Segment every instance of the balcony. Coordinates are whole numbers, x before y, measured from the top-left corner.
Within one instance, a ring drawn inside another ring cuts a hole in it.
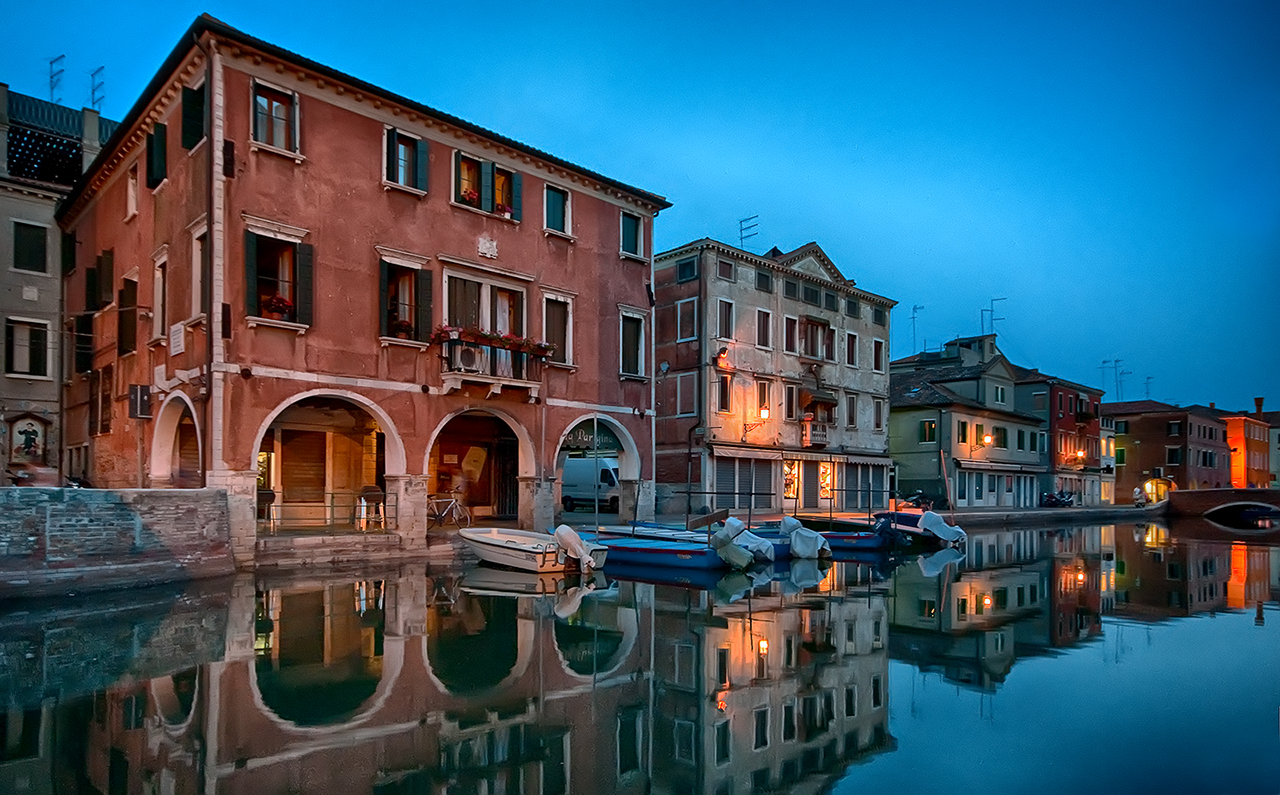
[[[808,420],[802,421],[802,436],[801,438],[802,446],[808,448],[825,448],[828,444],[830,426],[825,423]]]
[[[545,355],[507,348],[500,344],[450,339],[440,343],[444,394],[459,391],[466,382],[483,384],[489,387],[488,397],[496,397],[505,388],[517,388],[527,390],[530,403],[538,397],[542,381]]]

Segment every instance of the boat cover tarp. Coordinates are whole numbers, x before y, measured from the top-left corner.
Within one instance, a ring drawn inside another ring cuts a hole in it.
[[[954,547],[947,547],[930,555],[920,557],[916,560],[924,577],[936,577],[950,564],[965,560],[965,554],[960,550]]]
[[[711,536],[711,544],[721,559],[733,569],[744,569],[756,562],[752,552],[736,544],[727,526]]]
[[[832,554],[829,542],[820,534],[803,526],[795,517],[784,516],[781,523],[781,532],[790,538],[791,558],[807,559],[829,558]]]
[[[774,561],[774,546],[772,542],[760,537],[746,529],[746,524],[739,519],[731,517],[725,520],[724,527],[720,532],[727,532],[732,539],[733,543],[751,552],[755,561],[759,563],[768,563]]]
[[[967,534],[961,528],[947,524],[941,515],[931,511],[924,513],[920,521],[919,528],[932,534],[945,541],[952,542],[961,541],[967,538]]]
[[[577,559],[582,569],[587,570],[594,566],[594,560],[591,554],[591,545],[586,542],[568,525],[562,524],[554,530],[554,539],[559,548],[569,555]]]

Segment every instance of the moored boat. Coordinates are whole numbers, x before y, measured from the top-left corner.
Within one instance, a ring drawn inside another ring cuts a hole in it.
[[[637,536],[582,531],[578,533],[584,541],[604,546],[608,549],[608,563],[618,565],[641,565],[710,570],[729,568],[729,564],[723,560],[715,548],[705,543],[686,540]]]
[[[458,533],[481,560],[493,564],[536,573],[558,572],[567,570],[600,568],[606,563],[607,549],[599,545],[586,544],[584,550],[572,550],[573,543],[565,543],[557,536],[522,530],[489,527],[485,528],[461,528]],[[580,560],[574,553],[580,554],[586,559]]]

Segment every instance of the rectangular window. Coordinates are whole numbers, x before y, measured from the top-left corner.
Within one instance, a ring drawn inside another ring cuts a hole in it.
[[[770,382],[766,380],[756,380],[757,400],[757,416],[764,420],[768,418],[767,412],[770,408],[771,403],[770,398]]]
[[[887,326],[887,310],[882,307],[873,307],[873,323],[880,326]]]
[[[1115,447],[1115,464],[1118,466],[1124,466],[1126,462],[1126,449],[1122,447]]]
[[[430,271],[412,268],[384,261],[380,262],[382,286],[382,311],[380,317],[380,336],[424,341],[430,332],[429,302],[430,298]],[[426,307],[419,307],[418,292],[423,292],[423,299],[429,303]],[[428,309],[425,318],[419,311],[423,308]],[[424,278],[428,283],[419,284]]]
[[[136,161],[129,169],[127,173],[126,184],[126,209],[125,222],[136,216],[138,212],[139,167]]]
[[[1128,420],[1115,420],[1115,432],[1118,434],[1128,434]],[[1210,438],[1214,438],[1212,433]]]
[[[681,283],[691,281],[697,278],[698,274],[698,257],[689,257],[676,263],[677,278],[677,282]]]
[[[993,429],[993,436],[994,446],[999,449],[1008,449],[1008,432],[1006,427],[996,426]]]
[[[1025,448],[1025,441],[1026,433],[1024,429],[1018,429],[1016,439],[1016,449],[1022,452]]]
[[[427,191],[427,169],[429,161],[426,141],[392,128],[386,128],[385,133],[386,150],[385,173],[387,182],[422,191]]]
[[[167,178],[167,128],[165,124],[155,123],[151,132],[147,134],[146,142],[147,188],[154,190]]]
[[[137,351],[137,322],[138,318],[137,295],[137,280],[123,278],[117,299],[117,355],[123,355]]]
[[[828,361],[835,362],[837,357],[836,348],[836,338],[834,329],[827,327],[824,335],[823,344],[823,358]]]
[[[968,599],[963,597],[957,600],[957,618],[962,621],[967,620],[968,610]]]
[[[1016,590],[1016,606],[1021,607],[1025,606],[1026,596],[1026,590],[1024,586],[1018,586]]]
[[[697,410],[696,373],[689,372],[676,375],[676,416],[694,416]]]
[[[821,306],[821,292],[817,286],[807,283],[802,285],[802,298],[803,302],[815,306]]]
[[[254,112],[253,137],[255,141],[286,151],[297,151],[296,108],[296,96],[261,84],[254,84]]]
[[[1181,436],[1181,422],[1174,421],[1167,423],[1167,436]]]
[[[753,748],[757,750],[769,746],[769,740],[768,730],[769,726],[769,712],[768,707],[754,710],[754,728],[755,728]]]
[[[846,427],[851,428],[857,428],[858,395],[847,393],[845,397],[846,401]]]
[[[825,292],[823,297],[825,309],[831,311],[838,311],[838,298],[836,294],[829,292]]]
[[[787,384],[784,388],[784,399],[785,397],[784,416],[786,420],[795,420],[798,416],[798,386],[791,384]]]
[[[1175,447],[1168,447],[1166,450],[1166,465],[1176,466],[1182,463],[1182,452],[1181,448]]]
[[[643,713],[639,710],[627,710],[620,713],[617,720],[616,737],[617,763],[617,773],[620,777],[639,770],[641,758],[642,722]]]
[[[620,247],[621,253],[639,257],[643,255],[642,249],[641,220],[639,216],[622,211],[620,220],[621,230],[621,243]]]
[[[688,298],[677,302],[677,342],[691,341],[697,339],[697,298]]]
[[[167,311],[167,261],[162,260],[155,263],[153,275],[152,320],[152,339],[158,339],[164,337],[167,333],[168,326]]]
[[[935,420],[921,420],[919,423],[919,434],[918,443],[929,443],[936,442],[936,430],[937,424]]]
[[[918,599],[918,617],[929,619],[936,617],[937,612],[935,600]]]
[[[544,223],[546,229],[567,234],[571,234],[569,191],[554,186],[546,185],[544,195],[544,204],[545,212]]]
[[[883,704],[882,684],[880,675],[872,677],[872,704],[873,708],[880,708]]]
[[[998,609],[1007,609],[1008,605],[1008,591],[1007,587],[1002,587],[994,590],[993,594],[994,598],[994,606]]]
[[[544,305],[544,340],[554,346],[549,358],[552,363],[572,364],[571,342],[572,338],[572,304],[567,298],[553,297],[546,297]]]
[[[963,420],[957,420],[957,442],[963,444],[968,444],[968,422]]]
[[[730,649],[722,647],[716,649],[717,682],[720,687],[728,687],[730,683],[729,674],[729,663]]]
[[[879,431],[884,430],[884,414],[885,402],[881,399],[873,399],[874,415],[874,430]]]
[[[246,232],[246,264],[250,283],[257,286],[248,293],[249,315],[267,317],[306,324],[310,322],[310,270],[311,246],[290,241]]]
[[[785,297],[794,299],[799,297],[799,283],[790,279],[784,279],[784,295]]]
[[[673,733],[674,755],[678,761],[691,762],[695,761],[694,750],[695,724],[691,721],[680,719],[674,720]]]
[[[829,326],[811,321],[806,321],[801,327],[801,355],[816,359],[822,358],[822,348]]]
[[[114,372],[111,364],[103,367],[98,378],[95,404],[97,405],[97,433],[104,434],[109,433],[111,429],[113,402]],[[96,394],[91,388],[91,395]],[[93,426],[91,421],[91,433]]]
[[[643,342],[644,322],[643,316],[635,314],[623,314],[621,318],[620,333],[621,350],[620,355],[620,371],[623,375],[638,376],[644,376],[644,346]]]
[[[994,394],[995,402],[999,404],[1004,404],[1006,401],[1006,388],[997,384],[994,388]]]
[[[181,143],[183,149],[189,151],[202,141],[206,137],[205,122],[205,83],[195,88],[183,87],[182,92]]]
[[[716,724],[714,728],[715,748],[715,760],[717,765],[727,764],[730,759],[731,743],[730,724],[727,720]]]
[[[764,292],[773,293],[773,277],[770,271],[762,269],[757,269],[755,273],[755,283],[756,289]]]
[[[50,375],[48,367],[49,329],[48,323],[15,319],[8,319],[6,323],[5,346],[5,372],[9,374],[45,377]]]
[[[718,393],[718,411],[725,413],[731,412],[732,408],[732,376],[727,374],[721,374],[718,379],[719,388]]]
[[[454,202],[519,222],[522,217],[522,174],[501,167],[492,162],[478,159],[454,150]]]
[[[190,270],[191,278],[190,305],[190,317],[194,318],[203,313],[204,301],[203,293],[205,248],[207,237],[206,231],[202,229],[192,237],[192,254]]]
[[[793,354],[798,352],[798,319],[785,316],[784,321],[784,341],[783,339],[784,352]]]
[[[794,702],[788,702],[783,705],[783,716],[782,737],[784,741],[790,741],[795,740],[797,735],[796,716],[796,711]]]
[[[885,341],[877,339],[873,341],[873,371],[878,372],[884,372],[885,362]]]
[[[858,338],[857,334],[850,332],[846,332],[846,365],[854,367],[858,367]]]
[[[694,683],[694,647],[687,643],[674,643],[673,648],[673,684],[682,687],[692,687]]]
[[[771,312],[761,309],[757,309],[757,335],[756,346],[768,349],[772,347],[771,334]]]
[[[732,261],[722,259],[718,261],[718,267],[717,274],[719,278],[731,281],[736,281],[735,267]]]
[[[718,338],[732,340],[734,337],[734,306],[732,302],[723,299],[719,299],[718,304],[718,321],[717,334]]]
[[[36,273],[47,273],[47,232],[46,227],[15,221],[13,227],[14,254],[13,269]]]

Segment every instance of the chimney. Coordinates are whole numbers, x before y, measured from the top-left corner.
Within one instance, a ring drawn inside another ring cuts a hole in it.
[[[1262,420],[1264,397],[1254,397],[1255,409],[1255,414],[1258,419]]]
[[[1216,403],[1211,401],[1209,404],[1209,408],[1212,410],[1216,409]]]

